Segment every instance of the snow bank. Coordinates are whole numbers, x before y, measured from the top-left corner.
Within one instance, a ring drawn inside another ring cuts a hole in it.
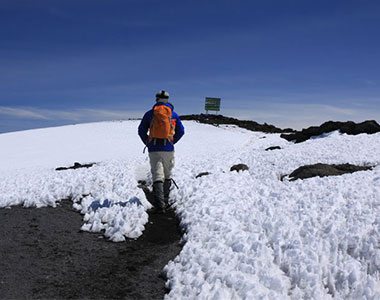
[[[14,205],[21,205],[28,207],[56,206],[63,199],[72,199],[74,203],[74,208],[84,214],[85,225],[83,225],[82,230],[97,232],[105,230],[105,236],[114,241],[124,241],[125,237],[136,238],[141,235],[148,218],[146,210],[152,206],[145,198],[143,193],[137,186],[135,175],[136,165],[117,160],[99,164],[87,169],[68,170],[64,171],[45,170],[16,172],[11,175],[0,175],[0,207],[10,207]],[[114,205],[94,211],[90,206],[93,201],[103,201],[107,199],[113,203],[123,202],[126,206]],[[142,204],[138,205],[131,200],[137,198]]]
[[[211,155],[202,162],[195,157],[190,161],[180,162],[176,174],[177,181],[181,188],[176,194],[176,208],[186,232],[184,238],[186,242],[180,255],[165,267],[169,279],[167,285],[171,290],[167,299],[326,299],[334,297],[340,299],[380,299],[380,166],[374,170],[334,177],[318,178],[292,182],[281,182],[279,178],[300,166],[319,162],[328,163],[380,164],[380,135],[360,135],[355,137],[334,133],[323,139],[312,140],[298,145],[285,142],[276,135],[267,135],[264,140],[254,133],[243,149]],[[231,163],[246,163],[250,168],[250,172],[228,172]],[[188,165],[199,166],[192,174],[182,174],[180,170]],[[196,171],[211,171],[211,175],[195,179]],[[278,145],[285,149],[267,152],[263,149]]]

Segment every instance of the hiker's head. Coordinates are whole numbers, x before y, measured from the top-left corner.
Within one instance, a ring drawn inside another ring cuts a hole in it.
[[[159,90],[161,91],[157,92],[156,97],[156,102],[168,103],[169,99],[169,93],[163,90]]]

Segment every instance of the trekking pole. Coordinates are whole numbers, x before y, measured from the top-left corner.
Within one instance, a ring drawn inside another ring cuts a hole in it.
[[[149,142],[149,135],[147,139],[147,141],[146,139],[144,150],[143,148],[143,153],[144,155],[147,148],[147,146]]]
[[[176,187],[178,190],[179,188],[175,181],[173,180],[175,179],[171,179],[173,183]]]

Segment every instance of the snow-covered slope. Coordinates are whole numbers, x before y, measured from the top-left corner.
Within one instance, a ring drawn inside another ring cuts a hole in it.
[[[140,152],[140,140],[136,134],[137,131],[138,121],[116,122],[106,122],[75,125],[15,132],[10,133],[0,134],[0,155],[1,159],[0,170],[1,173],[22,168],[26,169],[39,168],[50,168],[69,165],[76,161],[83,162],[94,162],[131,157],[136,157]]]
[[[331,163],[380,164],[380,134],[351,136],[334,133],[324,138],[311,140],[300,144],[289,143],[277,135],[252,132],[233,127],[215,127],[185,121],[186,134],[176,148],[176,167],[174,176],[180,189],[172,192],[174,204],[186,231],[184,247],[179,256],[165,267],[171,291],[166,298],[181,299],[328,299],[333,297],[338,299],[357,298],[380,299],[380,167],[367,171],[335,177],[315,178],[291,182],[278,179],[302,165],[320,162]],[[105,235],[115,241],[121,241],[128,237],[136,238],[143,234],[144,225],[148,220],[147,210],[150,206],[137,186],[137,179],[149,179],[148,155],[142,153],[143,146],[136,133],[138,123],[134,121],[87,124],[4,134],[0,135],[0,208],[14,205],[37,206],[52,205],[64,198],[72,198],[76,208],[84,214],[83,230],[96,231],[105,230]],[[74,162],[98,162],[93,168],[56,172],[54,167],[70,165]],[[108,208],[91,209],[91,202],[107,199],[115,204]],[[242,173],[228,172],[234,163],[246,163],[251,170]],[[281,146],[283,150],[265,151],[268,146]],[[205,171],[212,174],[195,179],[196,174]]]

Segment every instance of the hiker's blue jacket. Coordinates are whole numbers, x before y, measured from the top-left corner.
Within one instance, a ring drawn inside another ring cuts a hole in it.
[[[170,103],[156,103],[152,109],[145,113],[138,128],[138,133],[140,137],[143,142],[147,147],[149,152],[166,151],[174,151],[174,144],[180,140],[184,134],[184,127],[179,117],[175,111],[174,113],[174,106]],[[159,139],[154,139],[147,144],[149,138],[148,133],[152,121],[153,115],[153,108],[159,105],[164,105],[170,107],[172,111],[172,119],[175,119],[176,121],[175,133],[173,139],[173,144],[167,140]]]

